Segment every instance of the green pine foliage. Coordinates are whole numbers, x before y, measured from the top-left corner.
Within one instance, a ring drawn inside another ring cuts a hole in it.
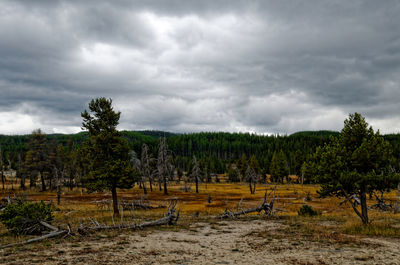
[[[289,168],[287,160],[283,150],[280,150],[278,153],[274,152],[271,162],[270,167],[270,171],[271,177],[274,182],[279,182],[283,183],[285,178],[287,178],[289,174]]]
[[[319,213],[310,206],[308,205],[303,205],[298,212],[298,215],[301,216],[308,216],[310,217],[319,215]]]
[[[52,209],[51,205],[47,204],[43,202],[28,202],[22,199],[17,199],[16,201],[7,205],[0,213],[0,220],[6,227],[9,231],[15,234],[38,234],[45,230],[45,227],[40,224],[40,220],[49,223],[53,220]]]
[[[133,171],[130,163],[129,148],[127,141],[123,138],[116,128],[119,122],[120,112],[114,112],[112,105],[112,100],[104,98],[92,99],[89,105],[90,113],[86,110],[82,113],[83,123],[83,128],[87,129],[90,137],[88,142],[85,144],[83,153],[86,163],[87,174],[84,177],[84,183],[89,191],[101,191],[105,189],[112,192],[114,215],[119,215],[116,188],[131,188],[134,182]]]
[[[331,143],[319,148],[318,148],[313,158],[309,164],[309,171],[315,177],[315,181],[321,185],[321,189],[319,192],[321,196],[332,196],[345,197],[351,204],[355,212],[361,219],[364,224],[369,223],[368,214],[368,208],[366,202],[366,195],[376,191],[385,192],[396,187],[399,182],[399,175],[394,172],[394,164],[395,160],[392,154],[392,149],[390,145],[379,133],[374,131],[360,114],[356,113],[351,115],[344,121],[344,127],[341,132],[339,138],[332,138]],[[360,204],[360,209],[356,206]]]

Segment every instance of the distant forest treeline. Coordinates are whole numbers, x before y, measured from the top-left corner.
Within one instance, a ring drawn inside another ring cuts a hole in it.
[[[131,149],[140,155],[143,142],[148,145],[150,153],[156,158],[158,141],[159,137],[166,137],[169,148],[174,153],[174,165],[185,171],[190,169],[192,159],[194,155],[198,158],[200,166],[207,168],[210,172],[221,173],[227,172],[226,165],[230,163],[237,163],[244,155],[248,160],[253,154],[258,161],[260,168],[263,173],[269,173],[269,171],[273,154],[281,151],[285,154],[290,174],[300,174],[301,165],[307,160],[310,155],[314,153],[317,147],[329,142],[330,136],[337,137],[340,132],[328,131],[305,131],[283,136],[277,135],[268,136],[246,133],[209,132],[185,134],[176,134],[168,132],[156,131],[121,131],[122,135],[128,142]],[[12,136],[0,135],[0,144],[3,157],[10,161],[13,168],[18,162],[18,157],[24,157],[28,149],[28,143],[31,135],[20,135]],[[88,134],[84,132],[75,134],[50,134],[46,135],[48,141],[57,145],[61,144],[65,146],[72,140],[78,150],[82,143],[88,140]],[[382,136],[391,143],[398,167],[400,166],[400,134],[391,134]]]

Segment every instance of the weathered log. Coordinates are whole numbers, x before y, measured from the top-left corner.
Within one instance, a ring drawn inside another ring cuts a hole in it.
[[[88,233],[88,232],[105,230],[126,229],[134,230],[143,229],[147,227],[148,227],[164,225],[172,225],[176,223],[178,221],[179,217],[179,212],[176,212],[176,202],[172,204],[169,206],[167,215],[160,219],[154,221],[146,222],[145,222],[141,224],[130,224],[110,225],[102,225],[97,222],[91,222],[95,225],[91,226],[85,226],[81,225],[81,227],[77,229],[79,233],[84,234]]]
[[[40,241],[48,238],[52,238],[57,236],[70,233],[70,228],[69,231],[65,230],[60,230],[57,228],[49,224],[42,221],[39,223],[46,227],[51,229],[53,231],[45,235],[38,237],[30,239],[26,241],[0,246],[0,249],[2,249],[10,247],[19,246],[29,244],[31,243]]]
[[[276,186],[270,193],[270,195],[273,191],[273,197],[270,203],[267,202],[267,193],[265,193],[263,201],[259,206],[252,208],[241,210],[234,212],[230,211],[227,207],[224,213],[218,216],[218,217],[222,219],[227,218],[235,218],[241,215],[243,215],[256,212],[260,213],[260,212],[264,211],[264,214],[270,216],[275,212],[274,206],[273,206],[275,198],[275,192]]]

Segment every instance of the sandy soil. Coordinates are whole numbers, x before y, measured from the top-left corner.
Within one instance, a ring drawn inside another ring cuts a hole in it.
[[[310,240],[287,232],[288,226],[282,222],[267,220],[253,220],[251,221],[223,221],[215,223],[195,223],[188,229],[183,229],[179,231],[161,230],[133,232],[129,231],[116,236],[100,233],[90,236],[79,243],[75,240],[58,240],[49,245],[44,243],[13,250],[0,250],[0,264],[150,264],[400,264],[400,239],[372,238],[358,238],[353,241],[350,235],[346,243],[342,241]]]

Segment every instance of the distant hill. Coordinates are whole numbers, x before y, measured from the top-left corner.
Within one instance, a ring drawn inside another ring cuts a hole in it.
[[[134,131],[143,135],[149,136],[154,138],[167,137],[167,138],[170,137],[175,136],[180,134],[169,132],[164,131],[150,130],[144,130],[140,131]]]
[[[318,131],[300,131],[292,134],[289,136],[303,136],[324,137],[335,136],[339,136],[340,133],[337,131],[322,130]]]

